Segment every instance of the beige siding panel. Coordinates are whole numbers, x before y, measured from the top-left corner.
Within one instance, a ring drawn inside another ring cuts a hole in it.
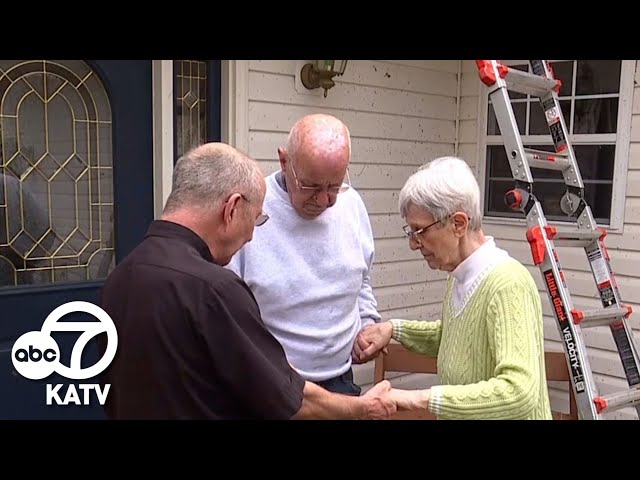
[[[631,124],[630,141],[635,142],[636,142],[640,141],[640,115],[633,115],[632,117]]]
[[[633,92],[632,113],[635,114],[640,114],[640,88],[636,87]]]
[[[383,140],[368,138],[354,138],[352,141],[352,163],[378,163],[419,166],[434,158],[441,156],[449,155],[453,153],[453,144],[402,141],[390,140]]]
[[[461,96],[477,96],[481,93],[480,87],[481,83],[477,70],[473,72],[462,73]]]
[[[478,71],[477,66],[475,62],[475,60],[463,60],[462,63],[462,72],[465,73],[472,73],[476,75],[477,76],[478,75]]]
[[[460,120],[476,120],[478,117],[478,95],[474,96],[466,96],[461,98],[460,107]]]
[[[399,238],[395,239],[379,239],[375,241],[376,251],[376,261],[381,263],[397,261],[414,260],[418,259],[423,260],[423,258],[419,251],[413,251],[409,248],[408,243],[405,239]]]
[[[455,97],[457,90],[456,74],[452,73],[421,69],[376,61],[357,60],[349,62],[344,75],[336,78],[336,83],[351,83],[370,86],[384,87],[392,89]]]
[[[640,170],[629,170],[627,178],[627,191],[626,189],[627,198],[632,197],[640,197]]]
[[[629,160],[629,169],[640,169],[640,143],[630,143]]]
[[[615,275],[638,276],[638,272],[640,272],[640,256],[637,251],[619,250],[609,250],[611,268]]]
[[[454,122],[441,120],[427,119],[342,110],[323,109],[324,112],[337,116],[349,126],[352,136],[357,137],[419,141],[426,141],[446,143],[452,143],[455,135]],[[310,107],[288,106],[284,109],[282,105],[249,101],[249,121],[251,130],[257,130],[277,132],[288,132],[291,127],[298,119],[311,112]],[[313,111],[320,111],[315,107]]]
[[[614,271],[618,285],[622,301],[626,303],[631,303],[640,304],[640,278],[637,274],[633,276],[616,275]],[[635,318],[640,318],[640,311],[637,311],[635,315],[631,315]]]
[[[460,123],[460,132],[459,137],[461,143],[472,143],[476,142],[477,138],[477,120],[461,120]]]
[[[397,309],[381,310],[380,312],[383,320],[386,320],[394,318],[417,320],[434,320],[440,318],[442,309],[442,301],[437,301],[432,303],[410,307],[405,307]]]
[[[371,87],[353,84],[343,84],[338,88],[333,89],[327,98],[297,93],[293,86],[293,77],[259,72],[251,72],[249,78],[249,99],[284,104],[307,105],[322,108],[342,109],[345,105],[351,110],[439,119],[454,121],[456,114],[456,105],[455,98],[394,90],[377,87]]]
[[[402,228],[405,223],[399,214],[375,214],[370,215],[370,219],[374,235],[374,238],[400,238],[407,239],[402,229]]]
[[[271,132],[251,131],[249,135],[249,155],[256,160],[267,160],[274,161],[278,160],[277,149],[280,147],[286,147],[288,132]]]
[[[420,166],[428,160],[442,156],[453,154],[453,144],[430,143],[390,140],[381,140],[373,138],[352,138],[352,163],[377,163]],[[252,131],[249,137],[249,154],[254,158],[260,160],[277,160],[277,147],[286,147],[288,132],[274,132]]]
[[[249,68],[250,72],[253,71],[273,73],[288,75],[293,77],[296,73],[295,70],[297,61],[293,60],[249,60]]]
[[[474,143],[461,143],[459,146],[458,156],[467,162],[470,166],[473,169],[477,168],[477,145]]]
[[[640,198],[631,198],[627,197],[625,204],[625,214],[624,218],[626,223],[635,224],[640,224]]]
[[[394,213],[398,212],[398,202],[399,190],[397,189],[384,190],[376,189],[359,189],[358,191],[362,198],[368,210],[369,214],[375,214]]]
[[[439,71],[451,73],[457,73],[458,69],[458,60],[380,60],[380,62],[395,64],[435,71]]]
[[[379,310],[386,310],[402,308],[427,304],[432,303],[441,303],[443,297],[445,286],[445,281],[436,281],[427,283],[411,284],[377,288],[375,294],[378,304]]]
[[[372,286],[375,288],[405,284],[414,284],[447,279],[444,272],[435,271],[429,268],[425,261],[421,260],[416,260],[401,262],[380,263],[374,262],[371,273],[371,278]]]
[[[355,164],[350,166],[349,173],[352,184],[356,188],[363,188],[374,189],[378,188],[385,189],[401,189],[407,180],[418,168],[414,166],[396,165],[381,165]]]
[[[279,161],[260,161],[259,164],[263,171],[265,175],[266,176],[267,176],[276,171],[280,170],[280,166]]]

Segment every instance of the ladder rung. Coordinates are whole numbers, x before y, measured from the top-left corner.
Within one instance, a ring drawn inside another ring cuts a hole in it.
[[[546,151],[524,148],[530,167],[551,170],[563,171],[570,167],[571,164],[566,154],[560,154]]]
[[[558,80],[552,79],[522,71],[512,68],[508,68],[508,71],[504,79],[507,84],[508,90],[540,97],[545,96],[554,90],[559,88],[560,84]]]
[[[640,400],[640,390],[637,386],[628,390],[611,394],[610,395],[597,397],[594,400],[598,413],[601,413],[605,411],[611,411],[631,406],[636,402]]]
[[[546,228],[548,238],[553,240],[555,246],[560,247],[586,247],[595,241],[606,235],[606,232],[599,230],[558,229],[557,227],[550,226]]]
[[[631,307],[623,306],[621,307],[611,307],[585,311],[574,309],[571,311],[573,318],[575,324],[583,327],[591,327],[607,325],[619,321],[620,317],[628,317],[631,313]]]

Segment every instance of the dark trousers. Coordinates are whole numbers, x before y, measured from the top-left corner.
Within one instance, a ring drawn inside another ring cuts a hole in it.
[[[361,388],[353,382],[353,372],[351,368],[347,372],[337,377],[323,381],[315,382],[318,385],[332,392],[354,396],[359,396],[361,393]]]

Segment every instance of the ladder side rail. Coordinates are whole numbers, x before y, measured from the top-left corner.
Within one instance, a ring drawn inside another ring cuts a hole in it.
[[[525,208],[528,229],[527,238],[531,247],[534,264],[539,267],[542,276],[564,350],[570,374],[571,388],[573,389],[580,418],[591,420],[602,419],[600,415],[593,400],[599,395],[590,365],[586,345],[580,328],[573,323],[573,302],[565,281],[563,272],[557,258],[554,244],[547,234],[547,222],[539,202],[532,194],[529,203]]]
[[[616,279],[611,267],[609,254],[604,243],[605,231],[600,238],[584,248],[590,267],[603,307],[607,308],[612,306],[624,307]],[[610,323],[609,327],[613,336],[628,384],[632,387],[640,384],[640,357],[637,350],[633,333],[626,320],[627,314]],[[579,210],[578,230],[589,230],[595,228],[596,223],[590,208],[583,200]],[[635,406],[640,419],[640,403]]]
[[[569,139],[569,134],[560,105],[557,91],[550,91],[545,95],[539,97],[540,103],[542,107],[556,152],[566,154],[571,167],[563,171],[563,177],[566,185],[575,191],[577,189],[582,190],[584,186],[579,167],[574,151]],[[533,74],[553,79],[553,74],[547,61],[542,60],[529,60]]]

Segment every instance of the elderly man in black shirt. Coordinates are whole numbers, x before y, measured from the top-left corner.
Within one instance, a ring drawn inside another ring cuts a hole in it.
[[[282,347],[263,325],[258,306],[249,288],[236,274],[223,267],[240,248],[252,238],[254,227],[269,219],[262,211],[266,187],[263,174],[255,161],[228,145],[212,143],[195,148],[180,159],[175,167],[172,190],[161,218],[152,223],[142,243],[116,267],[107,280],[102,293],[102,306],[113,319],[118,333],[118,351],[103,380],[111,385],[106,404],[108,417],[115,419],[345,419],[388,418],[397,409],[389,382],[381,382],[360,398],[336,394],[304,380],[288,363]]]

